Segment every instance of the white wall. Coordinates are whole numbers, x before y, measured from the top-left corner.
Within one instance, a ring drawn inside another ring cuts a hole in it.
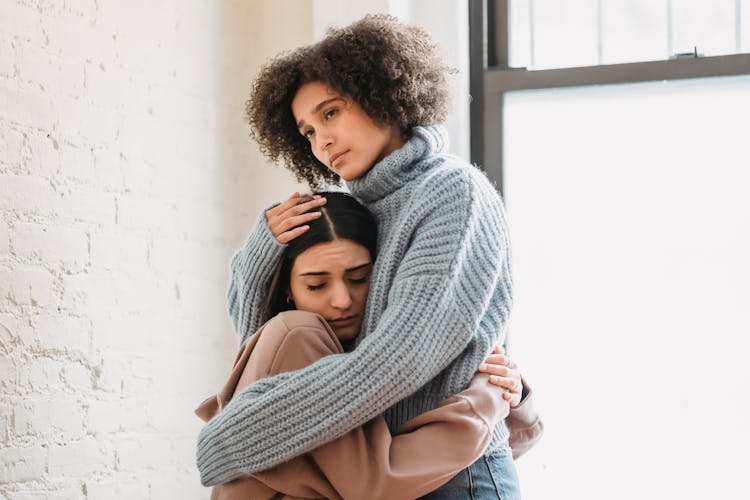
[[[250,80],[267,55],[313,40],[310,2],[189,1],[125,2],[0,0],[0,498],[27,499],[167,499],[206,498],[194,465],[195,441],[200,423],[191,410],[220,383],[230,366],[236,345],[226,313],[227,264],[232,251],[242,243],[259,209],[296,188],[282,170],[266,166],[249,139],[243,115]]]

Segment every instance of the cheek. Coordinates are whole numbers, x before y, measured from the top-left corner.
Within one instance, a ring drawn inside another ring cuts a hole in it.
[[[305,294],[300,297],[295,301],[296,309],[314,313],[321,314],[324,312],[324,308],[321,305],[319,300],[312,296]]]
[[[308,141],[308,146],[315,157],[316,158],[321,162],[320,153],[318,149],[314,140],[310,141]]]
[[[321,309],[319,296],[314,292],[308,290],[305,285],[297,286],[293,284],[291,289],[297,311],[300,310],[317,313],[320,313]]]
[[[316,148],[314,142],[309,142],[310,149],[316,159],[324,166],[329,170],[333,172],[338,174],[338,171],[332,168],[327,162],[327,156],[321,151]]]
[[[322,153],[319,148],[318,148],[315,140],[313,140],[308,142],[311,151],[316,158],[320,160],[322,156]]]
[[[358,305],[363,306],[367,299],[369,292],[369,282],[367,285],[359,287],[359,288],[354,295],[356,297],[356,301]]]

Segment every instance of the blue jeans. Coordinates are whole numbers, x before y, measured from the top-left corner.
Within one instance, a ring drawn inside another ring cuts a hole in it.
[[[510,449],[506,448],[486,457],[482,457],[467,468],[458,473],[452,480],[430,494],[424,496],[419,500],[487,500],[491,499],[510,500],[521,500],[518,478]]]

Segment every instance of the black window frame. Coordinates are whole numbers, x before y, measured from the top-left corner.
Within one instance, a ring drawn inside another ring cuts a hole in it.
[[[469,64],[471,101],[470,106],[470,160],[484,169],[490,179],[495,182],[500,192],[504,195],[503,168],[503,105],[505,93],[513,91],[630,83],[724,76],[750,75],[750,53],[719,56],[678,58],[666,60],[537,70],[528,70],[524,68],[510,68],[509,63],[509,41],[508,32],[509,0],[469,0]]]

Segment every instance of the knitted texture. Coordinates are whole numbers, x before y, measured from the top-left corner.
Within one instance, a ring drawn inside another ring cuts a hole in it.
[[[264,313],[263,307],[266,301],[273,277],[285,249],[288,245],[279,243],[268,228],[264,210],[259,216],[244,247],[237,252],[231,260],[230,269],[231,280],[227,298],[230,316],[235,332],[240,336],[241,344],[245,341],[247,337],[260,327]]]
[[[392,430],[409,419],[436,407],[440,401],[466,388],[479,365],[495,343],[501,341],[510,312],[512,297],[509,246],[505,214],[499,194],[480,170],[445,153],[446,136],[442,127],[416,127],[407,143],[374,166],[365,176],[347,184],[351,192],[372,211],[378,222],[378,249],[362,331],[353,352],[325,357],[309,367],[259,381],[238,395],[200,431],[196,458],[204,486],[228,481],[242,474],[266,469],[324,444],[384,413]],[[233,323],[242,342],[261,325],[259,309],[284,246],[274,241],[262,216],[245,246],[233,257],[229,305]],[[496,428],[488,453],[508,442],[508,429],[502,421]]]

